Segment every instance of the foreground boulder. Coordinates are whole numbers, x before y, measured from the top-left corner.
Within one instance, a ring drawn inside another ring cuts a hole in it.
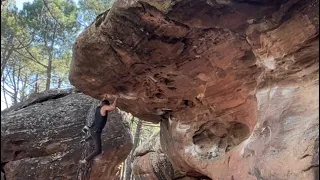
[[[79,143],[82,138],[81,128],[86,124],[86,120],[92,106],[95,102],[91,97],[72,90],[52,90],[34,96],[19,105],[14,109],[7,110],[2,113],[1,122],[1,162],[7,180],[24,179],[32,180],[45,179],[80,179],[82,169],[88,171],[87,168],[80,167],[78,162],[90,146],[84,147]],[[112,178],[116,176],[117,165],[121,163],[130,152],[132,144],[129,134],[129,130],[121,119],[119,112],[113,112],[109,118],[106,130],[108,133],[103,135],[104,147],[104,153],[107,153],[113,154],[113,162],[107,161],[111,158],[107,158],[104,154],[99,159],[105,163],[111,163],[107,168],[101,169],[100,162],[95,162],[87,175],[86,179],[95,176],[103,176]]]
[[[213,179],[296,179],[315,178],[320,165],[316,159],[318,152],[318,124],[319,114],[318,109],[319,51],[319,2],[315,0],[245,1],[204,0],[194,1],[190,0],[174,1],[169,0],[157,1],[130,1],[118,0],[111,9],[97,17],[96,21],[79,36],[73,48],[73,59],[70,72],[70,82],[86,94],[97,98],[106,93],[120,93],[119,107],[142,119],[156,123],[161,122],[161,133],[160,138],[162,150],[176,169],[194,177],[207,176]],[[167,114],[169,110],[171,118],[164,118],[158,115]]]
[[[156,179],[168,180],[175,179],[174,172],[174,170],[171,163],[167,157],[162,151],[160,143],[160,135],[158,132],[157,134],[152,137],[151,137],[149,141],[144,143],[137,148],[134,153],[134,160],[132,164],[132,171],[134,179],[139,180],[158,180]]]
[[[226,122],[222,122],[217,120],[198,121],[190,124],[179,122],[161,123],[161,144],[164,151],[171,160],[174,166],[181,171],[197,174],[204,174],[213,179],[241,179],[245,180],[268,179],[288,179],[292,180],[307,179],[317,179],[319,170],[319,110],[319,82],[314,80],[289,85],[283,84],[277,86],[264,89],[257,92],[258,104],[258,121],[249,137],[243,142],[243,138],[248,134],[249,130],[238,124],[231,125]]]
[[[146,142],[142,144],[135,150],[134,155],[134,160],[132,165],[133,175],[134,180],[173,180],[171,179],[180,180],[202,180],[209,179],[211,178],[201,176],[199,177],[191,177],[187,175],[183,172],[181,172],[174,167],[167,156],[163,151],[160,142],[160,133],[157,133]]]
[[[106,180],[104,179],[113,180],[120,180],[120,171],[119,167],[120,163],[124,161],[127,157],[132,149],[133,145],[132,137],[129,124],[123,119],[125,112],[123,112],[118,109],[108,114],[108,120],[107,124],[102,133],[102,145],[103,153],[96,160],[93,164],[86,168],[81,168],[79,175],[80,179],[87,180],[87,179],[94,180]],[[87,118],[87,123],[91,125],[95,113],[95,109],[99,102],[96,101],[92,106],[89,115],[90,118]],[[82,159],[92,152],[94,147],[93,143],[88,143],[84,145],[85,152],[83,154]]]

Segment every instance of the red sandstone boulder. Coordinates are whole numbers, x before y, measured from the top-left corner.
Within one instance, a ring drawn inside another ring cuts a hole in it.
[[[119,105],[121,109],[129,112],[142,119],[156,123],[161,122],[161,148],[172,164],[177,170],[194,177],[207,176],[213,179],[314,179],[320,163],[316,159],[318,155],[319,114],[318,109],[319,51],[319,2],[315,0],[309,1],[304,0],[258,1],[219,0],[145,1],[134,0],[128,1],[118,0],[111,9],[103,14],[79,36],[73,48],[73,59],[70,72],[70,82],[85,93],[95,98],[101,98],[104,93],[120,93]],[[151,165],[143,163],[153,158],[149,155],[139,159],[141,175],[150,171]],[[158,116],[170,111],[171,119]]]

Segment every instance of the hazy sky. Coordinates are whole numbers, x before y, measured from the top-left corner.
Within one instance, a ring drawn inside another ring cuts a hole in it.
[[[16,5],[18,9],[22,9],[24,1],[25,2],[33,2],[33,0],[16,0]],[[72,1],[77,3],[78,1],[79,0],[74,0]]]
[[[18,9],[22,9],[24,1],[25,2],[33,2],[33,0],[16,0],[16,5]]]
[[[23,6],[23,3],[28,2],[32,2],[35,0],[14,0],[16,1],[16,5],[19,10],[21,10]],[[6,107],[4,101],[3,93],[1,91],[1,110],[5,109]],[[7,98],[9,102],[11,102],[10,98],[9,97]],[[77,0],[72,0],[77,3],[79,1]]]

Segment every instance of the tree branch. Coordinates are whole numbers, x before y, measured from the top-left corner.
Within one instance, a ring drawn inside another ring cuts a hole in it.
[[[51,12],[50,8],[49,8],[47,3],[46,0],[43,0],[44,5],[49,13],[56,22],[63,28],[65,27],[55,18],[55,17]]]
[[[20,52],[16,50],[14,51],[16,52],[23,57],[31,60],[37,63],[45,68],[47,68],[47,65],[45,65],[37,60],[28,49],[25,49],[27,52],[31,57],[31,58],[26,56]]]

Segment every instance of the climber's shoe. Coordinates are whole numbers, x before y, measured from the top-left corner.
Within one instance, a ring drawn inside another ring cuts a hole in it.
[[[84,160],[80,160],[79,163],[82,164],[87,164],[87,162],[84,158]]]
[[[83,133],[87,133],[89,131],[89,127],[88,126],[84,126],[82,129],[82,130]]]

